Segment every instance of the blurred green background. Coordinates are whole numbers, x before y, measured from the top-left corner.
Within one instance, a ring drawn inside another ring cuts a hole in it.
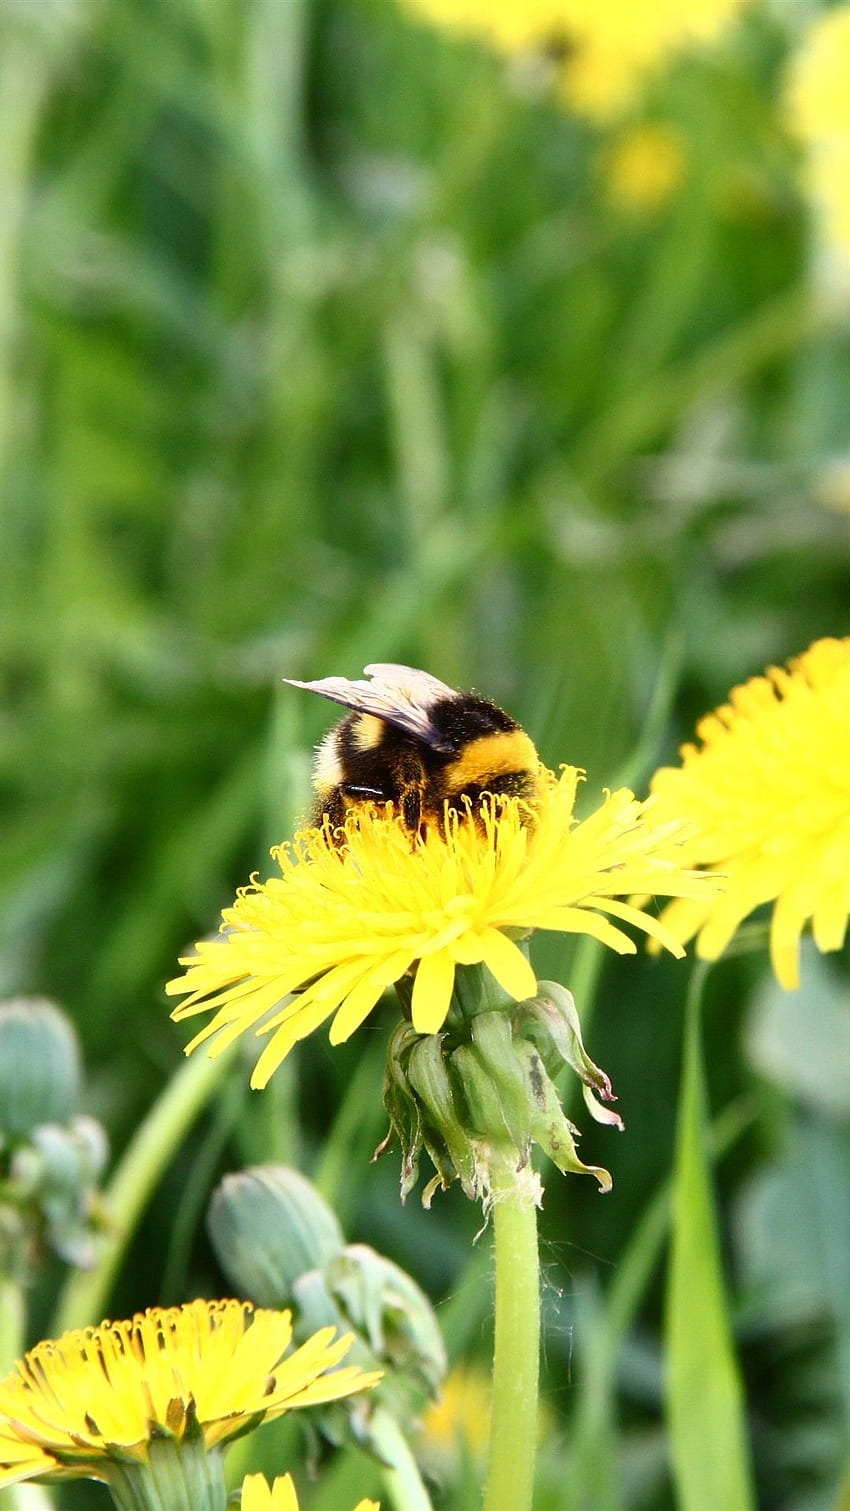
[[[49,0],[0,6],[0,480],[2,486],[0,962],[3,995],[45,993],[66,1006],[82,1036],[88,1067],[87,1106],[107,1123],[116,1156],[180,1062],[187,1034],[170,1023],[163,987],[183,946],[214,928],[221,908],[308,806],[310,749],[334,717],[325,703],[281,685],[281,677],[357,676],[368,661],[401,660],[493,697],[524,723],[548,763],[585,766],[587,804],[622,780],[644,793],[649,775],[735,683],[827,636],[850,633],[850,279],[822,275],[783,104],[783,76],[796,40],[781,6],[752,6],[716,48],[680,58],[647,84],[628,121],[592,127],[563,109],[554,93],[467,39],[440,34],[385,0]],[[799,993],[780,993],[760,952],[718,965],[707,983],[706,1056],[711,1106],[727,1136],[717,1168],[729,1285],[760,1503],[777,1511],[829,1508],[850,1449],[850,1091],[846,983],[840,962],[807,956]],[[661,1415],[663,1239],[638,1226],[669,1178],[688,965],[646,959],[597,961],[566,943],[540,939],[535,964],[576,989],[590,1052],[612,1075],[627,1133],[588,1128],[581,1153],[613,1171],[612,1196],[548,1171],[542,1229],[547,1332],[540,1508],[665,1509],[674,1504]],[[440,1305],[452,1357],[488,1362],[487,1253],[470,1250],[481,1216],[453,1190],[427,1212],[397,1202],[398,1155],[367,1163],[384,1128],[379,1089],[386,1023],[378,1015],[341,1050],[319,1033],[261,1096],[238,1067],[165,1176],[117,1282],[110,1314],[223,1289],[201,1227],[207,1195],[221,1171],[255,1159],[287,1157],[312,1174],[353,1076],[362,1099],[337,1187],[347,1229],[407,1266]],[[682,148],[678,181],[655,202],[613,191],[611,165],[628,128],[661,122]],[[639,1275],[612,1362],[604,1363],[611,1291],[637,1253]],[[449,1511],[476,1505],[469,1483],[448,1474],[435,1503]],[[36,1296],[32,1336],[48,1329],[58,1270]],[[67,1505],[107,1504],[90,1486]]]

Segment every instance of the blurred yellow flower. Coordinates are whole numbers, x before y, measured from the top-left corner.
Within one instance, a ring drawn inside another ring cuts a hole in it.
[[[455,1457],[459,1445],[465,1445],[474,1458],[483,1459],[488,1444],[492,1389],[492,1379],[479,1369],[456,1365],[442,1384],[439,1399],[428,1406],[421,1423],[421,1441],[424,1454],[442,1463]]]
[[[812,482],[812,496],[820,506],[840,514],[850,514],[850,457],[845,455],[832,457],[823,461]]]
[[[844,4],[823,12],[813,20],[791,65],[787,93],[790,125],[807,149],[806,185],[821,216],[826,240],[850,258],[850,82],[850,5]]]
[[[608,194],[614,205],[629,210],[651,212],[662,207],[671,197],[682,181],[686,166],[686,153],[682,133],[668,124],[647,122],[629,129],[613,142],[604,157],[602,165]]]
[[[789,83],[789,103],[794,127],[805,139],[814,140],[842,135],[850,130],[850,101],[848,97],[847,72],[850,55],[850,4],[840,4],[817,14],[804,35],[802,44],[792,62]]]
[[[588,0],[560,0],[560,32],[567,40],[562,71],[562,93],[567,104],[579,113],[603,121],[629,105],[653,71],[668,64],[677,53],[691,48],[714,43],[744,8],[746,0],[693,0],[685,6],[678,0],[606,0],[602,5]]]
[[[150,1309],[128,1320],[72,1331],[37,1344],[0,1383],[0,1487],[36,1477],[63,1478],[80,1477],[125,1483],[133,1468],[146,1470],[155,1444],[169,1444],[209,1453],[231,1439],[294,1408],[329,1402],[375,1385],[380,1376],[353,1367],[335,1368],[350,1346],[352,1336],[337,1337],[332,1326],[321,1330],[291,1353],[291,1313],[254,1308],[245,1302],[199,1300],[180,1307]]]
[[[842,947],[850,905],[850,640],[823,639],[785,668],[773,668],[732,691],[729,703],[703,719],[696,729],[701,744],[683,746],[681,767],[659,769],[651,783],[662,817],[692,819],[695,833],[685,846],[686,861],[725,875],[724,890],[713,898],[677,900],[665,910],[661,921],[682,943],[697,935],[697,952],[703,959],[717,959],[743,921],[760,904],[774,902],[771,925],[771,960],[779,983],[790,989],[799,981],[799,939],[806,921],[811,920],[815,943],[822,952]]]
[[[536,52],[550,57],[560,76],[564,103],[579,113],[603,121],[629,105],[653,69],[663,66],[678,52],[694,46],[712,43],[735,18],[748,0],[693,0],[685,7],[676,0],[607,0],[601,4],[586,0],[530,0],[524,5],[500,0],[403,0],[407,6],[438,26],[482,39],[498,50],[509,52]]]
[[[560,778],[544,781],[531,828],[527,804],[517,798],[484,799],[477,824],[448,813],[445,835],[431,829],[415,838],[383,809],[347,821],[343,846],[335,844],[326,830],[309,829],[272,852],[283,874],[241,889],[233,906],[223,912],[224,930],[182,961],[186,973],[167,984],[167,992],[188,997],[172,1014],[177,1019],[211,1011],[215,1014],[187,1048],[187,1052],[214,1036],[213,1055],[249,1030],[272,1035],[253,1072],[252,1085],[262,1088],[293,1045],[331,1017],[330,1041],[341,1043],[365,1020],[387,987],[413,973],[412,1024],[419,1034],[435,1034],[449,1011],[456,967],[484,963],[507,995],[522,1001],[536,992],[536,977],[517,940],[536,928],[587,934],[620,953],[634,952],[635,944],[611,919],[642,929],[677,954],[682,950],[652,915],[627,901],[634,893],[698,898],[709,879],[682,870],[679,825],[655,822],[652,805],[641,804],[627,789],[608,794],[600,808],[580,823],[573,811],[581,772],[566,766]]]
[[[492,1397],[492,1375],[473,1365],[456,1364],[443,1382],[438,1400],[431,1402],[423,1415],[417,1439],[417,1454],[438,1480],[456,1477],[460,1460],[466,1455],[483,1464],[489,1440]],[[541,1401],[538,1408],[538,1441],[542,1443],[553,1429],[552,1417]]]
[[[293,1481],[289,1474],[276,1478],[270,1487],[262,1473],[247,1475],[243,1481],[241,1492],[241,1511],[299,1511],[298,1499]],[[354,1511],[380,1511],[379,1503],[373,1500],[363,1499],[355,1506]]]
[[[510,53],[543,48],[558,34],[561,8],[557,0],[528,0],[523,4],[517,4],[515,0],[403,0],[407,7],[438,26],[460,34],[480,38],[496,49]]]

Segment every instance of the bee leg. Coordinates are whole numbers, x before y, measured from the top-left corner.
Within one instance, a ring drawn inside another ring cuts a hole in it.
[[[421,795],[417,789],[409,788],[402,793],[400,808],[402,820],[406,828],[414,835],[419,829],[422,817]]]

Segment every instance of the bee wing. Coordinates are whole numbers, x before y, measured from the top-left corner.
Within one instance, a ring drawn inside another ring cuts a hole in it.
[[[443,747],[444,740],[430,720],[429,711],[436,701],[454,696],[454,690],[424,671],[394,663],[374,663],[364,669],[371,681],[333,676],[313,681],[283,679],[287,684],[314,692],[349,709],[378,717],[436,749]]]

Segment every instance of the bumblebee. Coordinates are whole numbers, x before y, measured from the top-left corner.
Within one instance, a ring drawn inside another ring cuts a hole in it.
[[[446,809],[464,816],[476,812],[484,793],[519,797],[532,804],[540,789],[542,767],[533,742],[515,720],[495,704],[475,693],[455,690],[424,671],[393,663],[377,663],[365,667],[366,681],[332,677],[311,681],[284,680],[293,686],[310,690],[351,710],[321,741],[316,752],[313,781],[316,797],[311,823],[327,823],[332,832],[341,828],[349,814],[366,804],[390,804],[412,836],[432,826],[443,831]]]

